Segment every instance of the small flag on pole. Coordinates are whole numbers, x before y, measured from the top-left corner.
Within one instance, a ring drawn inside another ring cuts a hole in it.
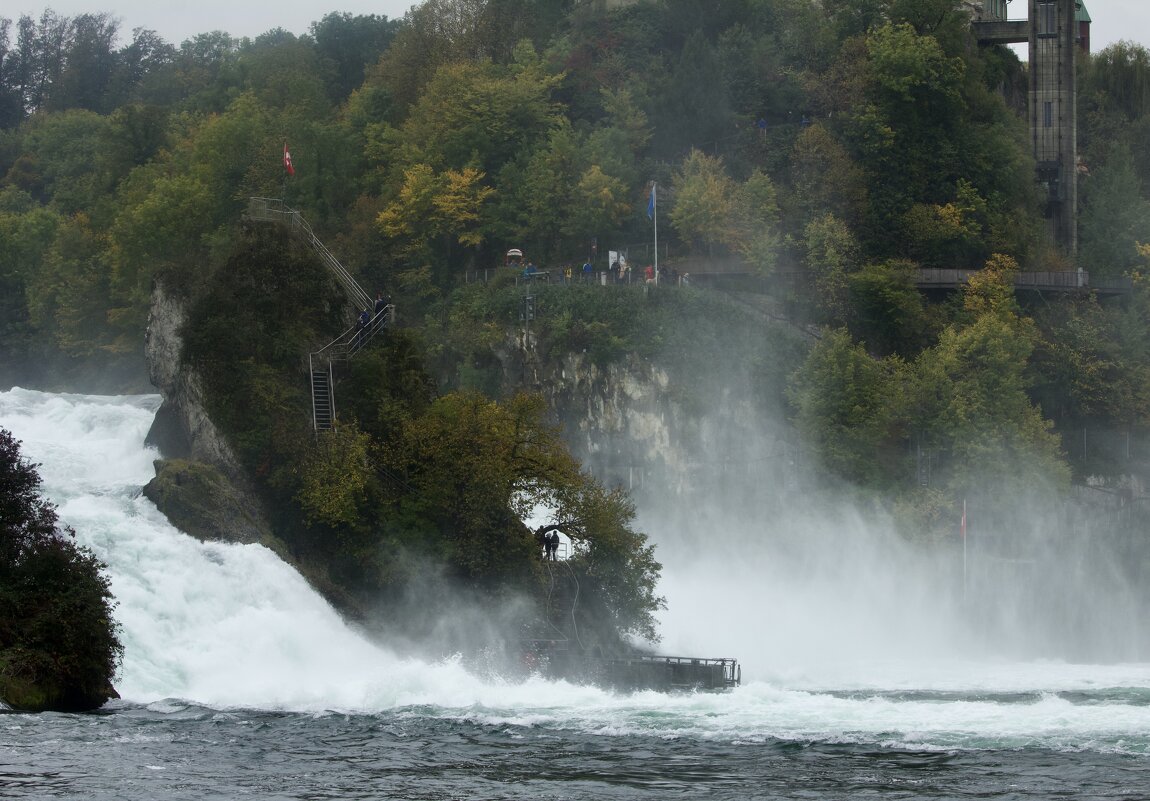
[[[656,211],[656,184],[652,182],[647,209],[647,215],[649,219],[653,219]]]
[[[284,167],[288,175],[294,176],[294,169],[291,155],[285,140],[283,152],[283,161]]]

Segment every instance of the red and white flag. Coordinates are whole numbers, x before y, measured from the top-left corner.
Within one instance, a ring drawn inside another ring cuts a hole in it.
[[[291,155],[285,140],[283,154],[283,163],[288,175],[294,176],[294,169]]]

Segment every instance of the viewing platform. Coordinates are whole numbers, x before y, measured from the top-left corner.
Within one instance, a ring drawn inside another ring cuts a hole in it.
[[[650,655],[608,659],[594,660],[600,671],[599,683],[617,690],[630,691],[648,689],[664,691],[712,691],[732,689],[741,684],[741,667],[735,658],[703,658]]]

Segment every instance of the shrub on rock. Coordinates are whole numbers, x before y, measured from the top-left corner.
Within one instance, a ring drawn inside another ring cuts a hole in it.
[[[114,605],[103,564],[87,549],[76,545],[72,529],[59,525],[55,507],[40,496],[40,478],[35,466],[20,456],[19,443],[6,431],[0,428],[0,700],[15,709],[74,711],[92,710],[118,695],[111,685],[123,651],[111,613]]]

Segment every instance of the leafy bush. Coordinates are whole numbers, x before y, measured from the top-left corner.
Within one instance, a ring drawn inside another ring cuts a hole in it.
[[[114,606],[103,564],[87,549],[73,544],[74,531],[59,526],[55,508],[39,495],[40,478],[34,466],[21,457],[16,439],[0,428],[0,698],[16,708],[78,711],[96,708],[117,695],[111,684],[123,651],[111,613]]]

